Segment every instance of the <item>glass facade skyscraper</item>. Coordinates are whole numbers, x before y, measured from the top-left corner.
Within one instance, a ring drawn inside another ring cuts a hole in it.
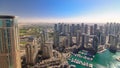
[[[0,68],[21,68],[20,60],[18,44],[19,40],[18,39],[18,25],[17,24],[14,16],[0,16]]]

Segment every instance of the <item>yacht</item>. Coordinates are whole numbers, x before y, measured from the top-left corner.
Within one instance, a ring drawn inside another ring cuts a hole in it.
[[[83,62],[80,60],[75,59],[71,59],[71,62],[78,64],[91,68],[93,68],[93,64],[89,64],[88,62]]]
[[[88,62],[87,63],[86,61],[85,66],[88,67]]]
[[[77,52],[80,54],[81,54],[81,51]]]
[[[71,58],[71,62],[74,62],[73,58],[72,60]]]
[[[120,62],[120,57],[118,58],[115,59]]]
[[[90,59],[93,60],[93,58]]]
[[[70,65],[70,67],[76,68],[76,66],[74,65]]]
[[[89,64],[89,68],[93,68],[93,64]]]
[[[72,59],[69,58],[68,60],[70,61]]]

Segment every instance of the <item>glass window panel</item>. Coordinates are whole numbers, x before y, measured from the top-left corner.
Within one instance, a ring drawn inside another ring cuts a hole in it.
[[[2,36],[1,31],[0,29],[0,54],[2,51],[2,38],[1,40]]]
[[[0,27],[2,27],[2,20],[0,18]]]
[[[11,20],[6,20],[6,27],[11,27]]]

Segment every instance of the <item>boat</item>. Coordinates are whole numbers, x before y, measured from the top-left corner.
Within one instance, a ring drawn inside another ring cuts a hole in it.
[[[102,53],[106,51],[108,49],[103,49],[103,50],[96,52],[98,53]]]
[[[69,58],[68,60],[70,61],[72,59]]]
[[[120,57],[118,58],[115,59],[120,62]]]
[[[77,52],[80,54],[81,54],[81,51]]]
[[[71,58],[71,62],[74,62],[73,58],[72,60]]]
[[[90,58],[91,62],[93,59],[94,58]]]
[[[89,68],[93,68],[93,64],[89,64]]]
[[[87,63],[86,61],[85,66],[88,67],[88,62]]]
[[[93,68],[93,64],[89,64],[88,62],[82,62],[81,60],[73,59],[72,57],[71,62],[78,64],[91,68]]]
[[[70,67],[76,68],[76,66],[74,65],[70,65]]]

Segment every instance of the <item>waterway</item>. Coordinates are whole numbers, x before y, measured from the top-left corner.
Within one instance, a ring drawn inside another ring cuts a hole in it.
[[[110,52],[111,51],[107,50],[102,53],[100,53],[96,54],[92,61],[81,58],[78,57],[73,55],[70,56],[70,59],[75,59],[79,60],[83,62],[87,62],[91,64],[93,64],[93,68],[120,68],[120,62],[116,60],[116,57],[120,57],[120,52],[116,52],[115,54]],[[84,66],[83,66],[79,64],[74,63],[69,60],[68,59],[68,63],[71,65],[75,65],[76,67],[77,68],[89,68]]]

